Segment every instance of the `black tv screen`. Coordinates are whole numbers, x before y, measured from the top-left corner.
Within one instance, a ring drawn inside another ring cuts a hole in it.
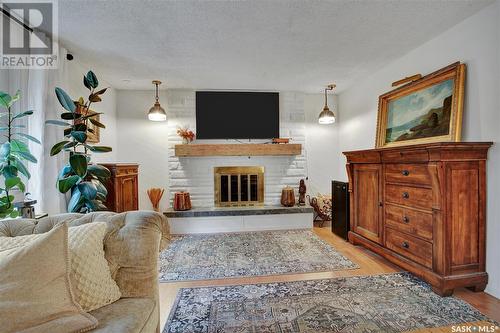
[[[212,91],[196,91],[196,135],[197,139],[270,139],[279,137],[279,93],[275,92],[246,92]]]

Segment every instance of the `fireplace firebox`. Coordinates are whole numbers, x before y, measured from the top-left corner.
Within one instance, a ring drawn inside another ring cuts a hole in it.
[[[232,167],[214,167],[214,202],[216,207],[243,206],[252,206],[263,205],[264,201],[264,167],[260,166],[236,166]]]

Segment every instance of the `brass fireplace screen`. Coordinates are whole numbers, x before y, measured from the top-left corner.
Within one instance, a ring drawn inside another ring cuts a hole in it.
[[[215,186],[214,197],[215,206],[219,207],[236,206],[247,206],[262,205],[264,201],[264,167],[258,167],[252,166],[246,167],[239,166],[237,167],[214,167],[214,182]]]

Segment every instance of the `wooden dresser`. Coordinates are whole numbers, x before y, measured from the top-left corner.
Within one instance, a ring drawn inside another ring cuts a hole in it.
[[[444,296],[451,295],[456,287],[468,287],[476,291],[484,290],[489,278],[485,271],[486,205],[486,162],[488,150],[492,143],[472,143],[442,143],[424,144],[404,147],[345,152],[349,180],[351,229],[349,239],[351,243],[362,245],[407,270],[431,284],[435,292]]]
[[[111,171],[111,177],[105,185],[108,191],[107,200],[105,204],[109,211],[119,212],[118,213],[127,211],[138,210],[138,164],[117,163],[107,164],[102,164]]]

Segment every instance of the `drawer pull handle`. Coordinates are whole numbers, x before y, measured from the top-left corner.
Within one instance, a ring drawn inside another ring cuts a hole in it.
[[[409,176],[410,172],[407,170],[403,170],[402,173],[403,176]]]
[[[404,241],[405,242],[401,242],[403,243],[401,244],[403,248],[408,249],[410,246],[408,242]]]
[[[409,197],[409,193],[407,192],[403,192],[402,196],[404,199],[408,199]]]
[[[403,222],[405,223],[409,223],[410,221],[410,219],[406,216],[403,217]]]

